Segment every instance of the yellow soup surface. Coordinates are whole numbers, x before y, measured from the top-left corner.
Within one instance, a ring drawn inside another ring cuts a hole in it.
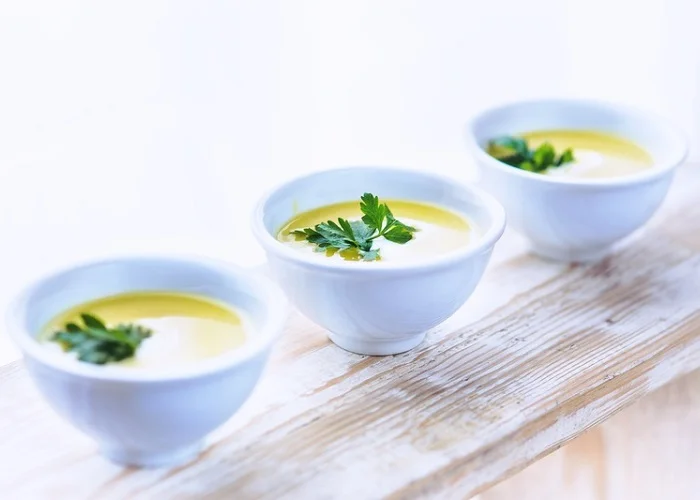
[[[38,337],[47,347],[61,350],[60,344],[49,340],[53,332],[62,329],[66,323],[73,322],[81,324],[79,313],[89,313],[102,319],[108,327],[123,323],[136,323],[152,330],[152,336],[142,342],[134,357],[108,364],[132,368],[157,368],[178,367],[221,355],[242,345],[246,336],[243,319],[238,313],[229,307],[216,301],[196,295],[166,292],[138,292],[117,295],[89,302],[66,311],[51,320]],[[64,354],[74,356],[70,351]]]
[[[466,218],[456,213],[434,205],[410,201],[381,199],[380,202],[387,204],[396,218],[403,223],[414,227],[418,230],[413,235],[413,239],[404,244],[390,242],[382,237],[374,240],[373,247],[380,250],[380,261],[394,262],[419,260],[450,252],[470,244],[478,235],[476,227],[468,222]],[[277,239],[282,242],[302,252],[314,253],[322,257],[350,260],[359,260],[357,252],[350,250],[339,252],[328,251],[316,252],[317,246],[307,242],[303,237],[290,234],[294,230],[306,228],[330,220],[336,221],[340,217],[351,221],[362,219],[359,200],[329,205],[298,214],[288,221],[278,232]]]
[[[614,135],[596,131],[580,130],[543,130],[520,134],[527,141],[530,148],[534,149],[545,142],[550,142],[558,153],[572,147],[574,153],[575,161],[560,167],[547,169],[544,175],[586,178],[601,178],[623,176],[637,173],[653,166],[653,159],[649,153],[631,141]]]

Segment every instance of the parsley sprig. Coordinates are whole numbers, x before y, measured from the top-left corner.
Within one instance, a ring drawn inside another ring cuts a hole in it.
[[[535,149],[530,149],[526,140],[520,137],[504,136],[489,141],[487,148],[488,154],[499,160],[511,166],[535,173],[540,173],[551,167],[559,167],[563,165],[574,161],[574,156],[573,151],[570,147],[566,149],[558,156],[552,144],[545,142]]]
[[[341,251],[351,249],[355,249],[362,260],[371,261],[380,259],[379,249],[373,247],[374,240],[381,237],[396,243],[404,244],[411,240],[416,229],[403,223],[396,219],[386,203],[380,203],[378,197],[370,193],[364,193],[361,199],[360,208],[363,215],[360,221],[349,221],[339,217],[337,222],[330,220],[316,225],[312,228],[307,228],[295,230],[290,233],[304,238],[310,243],[316,245],[316,251]]]
[[[51,340],[59,343],[65,351],[75,351],[79,360],[84,362],[101,365],[110,362],[117,362],[133,356],[143,340],[151,336],[153,331],[138,325],[130,324],[121,324],[109,329],[103,321],[91,314],[83,313],[80,316],[83,322],[82,326],[72,322],[66,324],[63,329],[53,333]]]

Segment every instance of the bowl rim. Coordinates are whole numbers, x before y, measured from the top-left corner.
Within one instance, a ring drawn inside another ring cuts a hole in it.
[[[251,217],[251,226],[253,234],[264,250],[268,253],[306,267],[344,273],[352,273],[358,276],[379,275],[413,272],[424,272],[444,268],[483,252],[493,247],[503,234],[506,224],[506,217],[504,208],[494,197],[476,186],[466,184],[446,176],[394,166],[346,166],[322,170],[298,176],[280,183],[266,192],[258,201]],[[370,174],[378,172],[388,172],[437,181],[462,190],[488,213],[493,222],[480,237],[477,241],[464,247],[445,254],[422,260],[400,263],[385,262],[378,265],[368,265],[336,259],[322,259],[316,256],[295,250],[276,239],[264,226],[264,217],[267,204],[273,196],[290,185],[303,182],[317,176],[346,172]]]
[[[23,356],[67,374],[93,380],[133,383],[166,382],[188,380],[214,375],[249,361],[267,350],[281,334],[288,315],[287,299],[280,289],[267,278],[253,271],[215,259],[191,256],[154,254],[131,254],[91,260],[77,265],[67,266],[45,273],[22,290],[10,303],[6,311],[6,322],[10,337],[19,348]],[[79,271],[112,263],[153,262],[202,266],[222,276],[242,278],[245,284],[245,289],[267,305],[268,311],[261,327],[254,330],[254,334],[242,346],[224,354],[176,370],[148,369],[138,370],[116,366],[100,365],[78,362],[42,346],[25,327],[28,300],[50,280]]]
[[[510,101],[483,109],[473,115],[464,126],[464,135],[468,147],[478,160],[510,174],[532,180],[555,185],[578,186],[585,188],[619,187],[643,183],[657,179],[672,170],[685,161],[689,150],[688,136],[682,129],[666,118],[654,112],[629,105],[603,100],[583,98],[547,98]],[[662,164],[656,164],[652,167],[635,174],[605,178],[582,178],[559,176],[548,176],[537,173],[525,171],[508,165],[490,156],[477,141],[475,132],[478,122],[489,114],[528,105],[558,105],[562,106],[574,104],[588,106],[630,117],[640,117],[657,124],[658,129],[662,129],[677,142],[676,152],[671,151],[669,160]]]

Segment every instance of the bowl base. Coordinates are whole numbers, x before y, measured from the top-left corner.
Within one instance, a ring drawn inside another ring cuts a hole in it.
[[[353,353],[372,356],[382,356],[398,354],[411,350],[420,344],[425,339],[426,333],[417,334],[400,340],[380,340],[360,339],[336,334],[329,332],[328,336],[331,341],[343,349]]]
[[[162,451],[149,451],[134,449],[124,448],[117,446],[105,446],[101,447],[101,453],[111,461],[119,465],[134,467],[150,468],[167,467],[172,467],[182,465],[195,459],[201,453],[205,443],[201,441],[194,444],[179,448]]]
[[[532,244],[530,249],[532,253],[546,259],[560,262],[579,263],[587,263],[600,260],[607,256],[611,251],[611,247],[607,247],[590,249],[573,249],[559,248],[540,245]]]

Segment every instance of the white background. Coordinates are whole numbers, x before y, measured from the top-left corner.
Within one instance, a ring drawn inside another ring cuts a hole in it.
[[[264,261],[248,230],[248,216],[256,198],[273,184],[303,172],[350,164],[391,164],[439,171],[463,180],[472,178],[471,162],[461,143],[461,126],[475,110],[506,100],[550,96],[580,96],[622,101],[661,112],[685,128],[692,140],[696,160],[700,145],[700,2],[693,0],[421,0],[359,0],[139,1],[0,0],[0,305],[3,309],[18,287],[48,269],[87,258],[128,251],[195,252],[250,265]],[[0,336],[0,362],[14,358],[16,353]]]

